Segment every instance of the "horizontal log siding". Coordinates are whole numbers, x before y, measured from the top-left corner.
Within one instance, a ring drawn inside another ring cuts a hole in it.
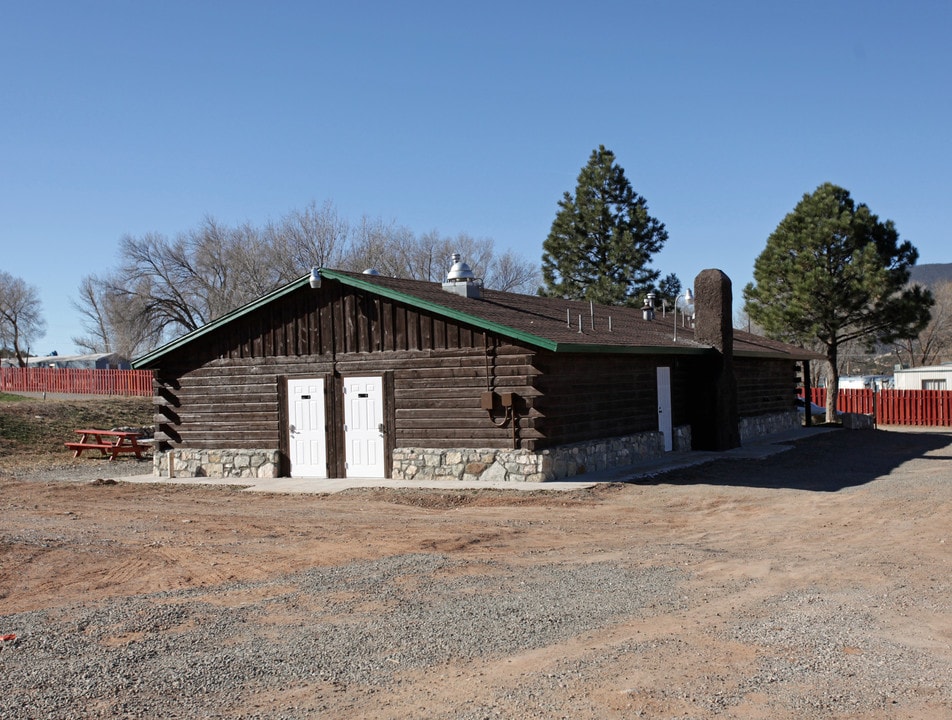
[[[224,445],[235,448],[279,447],[280,430],[279,384],[288,376],[373,375],[394,371],[394,400],[398,421],[395,442],[401,445],[510,447],[511,430],[494,427],[478,402],[487,385],[486,347],[490,347],[489,383],[498,390],[515,392],[524,397],[532,396],[531,350],[506,348],[493,351],[494,340],[478,329],[436,318],[398,302],[328,282],[319,289],[301,288],[190,344],[179,358],[169,358],[157,377],[156,410],[157,429],[172,438],[170,445],[210,449]],[[520,424],[524,439],[534,438],[528,405]]]
[[[210,449],[221,448],[277,448],[279,444],[279,411],[277,387],[278,372],[272,363],[247,364],[239,360],[216,360],[195,369],[164,368],[156,377],[157,385],[168,386],[159,392],[170,402],[156,408],[157,431],[171,438],[170,446]]]
[[[440,448],[463,447],[510,448],[512,443],[510,428],[498,428],[490,422],[489,414],[480,407],[481,394],[490,388],[498,392],[515,392],[522,400],[518,436],[525,447],[540,435],[535,431],[530,399],[536,394],[531,384],[537,372],[532,366],[532,353],[526,349],[513,346],[502,346],[490,352],[489,361],[483,348],[453,351],[445,350],[349,355],[337,357],[337,370],[342,375],[372,375],[387,371],[393,372],[395,428],[395,446]]]
[[[279,389],[284,377],[321,377],[335,372],[341,376],[393,374],[396,425],[394,441],[397,447],[480,447],[509,448],[512,444],[511,428],[494,427],[487,412],[480,408],[480,396],[490,386],[498,392],[514,392],[526,399],[519,422],[519,439],[528,442],[538,437],[531,412],[532,382],[535,372],[531,365],[532,352],[504,345],[490,358],[488,382],[486,351],[480,349],[382,353],[352,353],[331,358],[326,356],[261,358],[250,364],[243,359],[223,358],[194,369],[167,367],[157,378],[162,402],[156,405],[157,429],[172,438],[171,446],[199,448],[267,448],[280,446],[280,423]]]
[[[630,434],[658,429],[657,381],[656,372],[658,366],[672,367],[672,412],[675,425],[686,422],[686,404],[688,399],[680,389],[684,386],[682,379],[687,370],[680,361],[653,357],[613,355],[559,355],[552,353],[540,353],[537,362],[542,373],[535,383],[540,394],[533,406],[541,418],[537,423],[544,431],[544,440],[540,441],[539,447],[549,447],[561,444]]]
[[[775,360],[734,357],[734,366],[738,392],[738,413],[741,418],[793,410],[795,401],[797,362],[779,359]]]

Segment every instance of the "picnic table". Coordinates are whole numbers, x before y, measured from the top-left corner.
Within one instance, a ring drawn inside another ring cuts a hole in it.
[[[76,433],[83,436],[79,442],[65,442],[67,448],[74,450],[74,457],[79,457],[84,450],[99,450],[102,457],[109,456],[112,462],[120,453],[135,453],[137,459],[142,459],[142,452],[145,448],[139,441],[139,433],[130,431],[87,429],[77,429]]]

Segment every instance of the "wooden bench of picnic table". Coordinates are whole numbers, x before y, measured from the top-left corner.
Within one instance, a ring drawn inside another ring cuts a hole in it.
[[[79,429],[74,432],[83,436],[79,442],[66,442],[65,446],[74,451],[74,457],[79,457],[84,450],[99,450],[102,457],[109,456],[111,462],[121,453],[135,453],[137,459],[142,459],[142,450],[146,448],[138,441],[139,433],[127,431],[88,429]]]

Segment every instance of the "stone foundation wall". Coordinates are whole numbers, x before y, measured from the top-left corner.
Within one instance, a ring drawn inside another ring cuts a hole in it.
[[[692,437],[690,424],[682,426],[676,426],[673,428],[672,449],[675,452],[684,452],[692,450]]]
[[[197,449],[181,448],[162,452],[157,452],[153,454],[154,474],[160,477],[169,477],[169,459],[174,456],[174,477],[264,478],[279,477],[279,451],[271,449]]]
[[[523,450],[399,448],[394,450],[392,477],[399,480],[437,480],[539,482],[563,479],[587,473],[623,467],[665,455],[662,433],[654,431],[565,446],[534,452]],[[178,477],[271,478],[279,476],[279,451],[275,449],[179,449],[153,453],[154,475],[169,478],[169,457],[174,454],[174,475]],[[800,428],[799,413],[793,411],[740,419],[740,434],[743,443],[761,436]],[[673,428],[673,450],[678,452],[691,451],[691,426],[684,425]]]
[[[796,409],[782,412],[741,418],[739,424],[741,443],[745,444],[751,440],[777,433],[800,429],[802,425],[800,415]]]
[[[520,450],[396,448],[393,458],[393,479],[422,481],[431,480],[538,482],[557,480],[582,474],[631,465],[644,460],[662,456],[664,452],[663,435],[659,432],[647,432],[638,434],[564,446],[535,452]],[[674,434],[675,449],[690,448],[690,429],[679,427]]]

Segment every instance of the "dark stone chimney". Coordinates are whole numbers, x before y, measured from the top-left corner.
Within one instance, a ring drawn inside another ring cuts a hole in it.
[[[694,282],[695,296],[695,342],[712,346],[714,353],[702,361],[697,384],[698,403],[692,428],[692,446],[699,450],[726,450],[740,446],[737,391],[733,362],[732,284],[726,274],[716,269],[707,269],[698,274]]]

